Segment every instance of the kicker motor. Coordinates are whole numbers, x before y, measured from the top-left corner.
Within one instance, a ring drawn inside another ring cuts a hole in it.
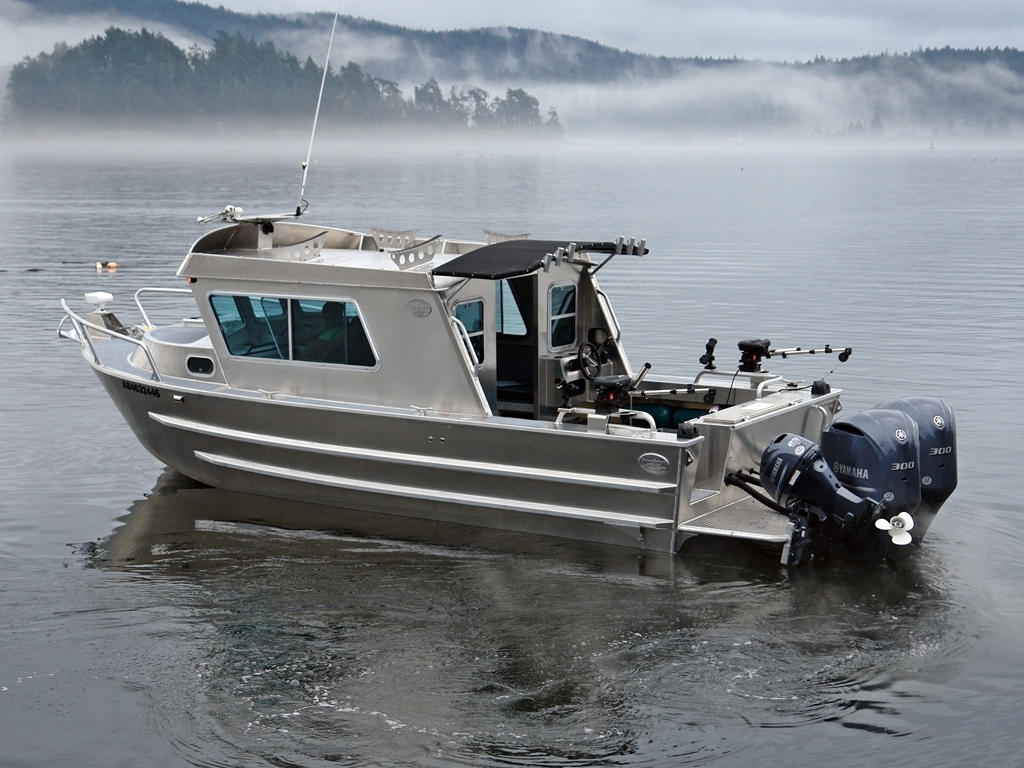
[[[913,397],[884,403],[877,408],[839,419],[822,433],[820,446],[799,435],[785,433],[776,437],[761,455],[759,482],[777,504],[786,509],[794,526],[790,544],[783,553],[783,562],[794,565],[838,549],[861,559],[882,560],[896,548],[920,541],[939,509],[957,485],[955,421],[952,409],[940,399],[928,397]]]

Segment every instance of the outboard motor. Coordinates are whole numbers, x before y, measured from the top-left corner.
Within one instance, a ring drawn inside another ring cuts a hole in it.
[[[919,542],[927,530],[940,508],[956,488],[958,475],[957,464],[955,416],[950,406],[940,399],[932,397],[912,397],[882,403],[877,408],[902,411],[916,422],[919,434],[919,458],[918,462],[921,487],[921,503],[914,515],[916,523],[915,539]]]
[[[820,444],[822,453],[837,476],[846,488],[863,497],[872,497],[884,503],[887,511],[897,514],[901,512],[913,513],[921,502],[921,483],[919,453],[919,432],[916,422],[902,411],[875,409],[838,419],[822,434]]]
[[[875,409],[839,419],[822,433],[820,447],[798,435],[784,434],[776,437],[761,456],[760,483],[776,502],[787,509],[796,529],[783,560],[794,565],[837,546],[858,557],[879,560],[902,545],[920,542],[939,508],[957,487],[954,414],[947,404],[937,398],[917,397],[887,402]]]
[[[858,496],[843,485],[832,471],[820,448],[810,440],[799,435],[784,433],[775,438],[762,454],[759,473],[761,485],[778,504],[790,510],[790,518],[795,528],[790,544],[783,555],[783,562],[796,565],[838,544],[858,554],[876,559],[884,556],[884,546],[888,537],[872,526],[882,511],[882,505],[872,499]]]

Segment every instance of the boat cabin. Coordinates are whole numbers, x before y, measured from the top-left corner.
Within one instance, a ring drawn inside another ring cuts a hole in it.
[[[642,251],[636,244],[547,241],[488,234],[488,243],[416,237],[415,233],[374,230],[372,235],[287,222],[244,222],[218,229],[198,239],[177,273],[187,278],[200,310],[203,328],[209,329],[209,359],[191,351],[184,375],[223,382],[231,387],[378,406],[417,407],[478,417],[491,416],[554,420],[563,407],[593,401],[597,394],[594,378],[634,375],[620,342],[620,330],[611,306],[593,274],[601,261],[619,253]],[[197,321],[193,339],[186,328],[175,331],[188,346],[206,336]],[[579,365],[581,345],[590,356],[590,373]]]

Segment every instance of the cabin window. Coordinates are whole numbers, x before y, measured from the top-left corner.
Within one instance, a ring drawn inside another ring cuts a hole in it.
[[[457,303],[454,308],[455,318],[461,322],[466,329],[478,363],[483,363],[484,359],[484,304],[482,299],[473,299]]]
[[[550,325],[550,347],[555,348],[573,345],[576,340],[576,287],[574,283],[553,284],[549,289]]]
[[[357,306],[352,301],[330,301],[301,299],[291,301],[293,335],[292,339],[293,359],[314,362],[367,367],[373,367],[378,363],[367,335]]]
[[[229,351],[231,355],[275,359],[289,359],[288,329],[286,299],[263,297],[215,295],[209,299]]]
[[[498,280],[496,284],[496,333],[505,335],[522,337],[527,335],[527,325],[524,320],[508,280]]]
[[[376,367],[377,361],[355,302],[249,296],[212,295],[210,301],[229,352],[233,356],[256,357],[271,359],[295,360],[367,367]]]

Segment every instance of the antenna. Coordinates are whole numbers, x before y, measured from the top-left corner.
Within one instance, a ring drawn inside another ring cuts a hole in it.
[[[302,173],[300,185],[300,191],[295,214],[296,218],[301,216],[305,209],[303,205],[304,201],[304,191],[318,119],[324,88],[329,66],[331,51],[342,0],[339,0],[335,14],[320,88],[306,160],[302,164]]]

